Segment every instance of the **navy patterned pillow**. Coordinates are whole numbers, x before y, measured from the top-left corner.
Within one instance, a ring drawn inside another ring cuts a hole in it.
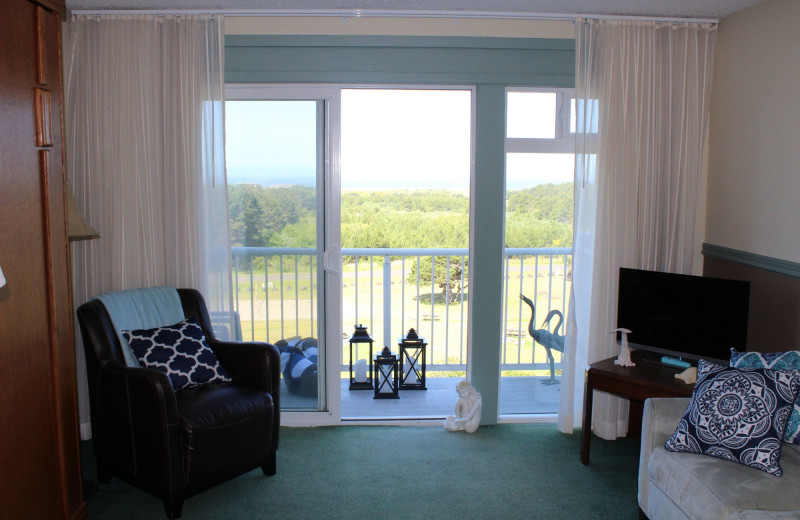
[[[776,476],[782,476],[780,460],[784,431],[800,387],[800,373],[793,371],[782,371],[766,369],[741,369],[717,365],[701,359],[698,364],[698,378],[689,404],[676,430],[664,445],[667,451],[695,453],[721,458],[756,468]]]
[[[157,328],[126,331],[121,331],[142,366],[150,368],[157,368],[166,374],[175,390],[211,383],[231,381],[231,379],[220,364],[216,356],[209,346],[201,327],[193,318],[176,324]]]
[[[800,370],[800,351],[791,351],[770,353],[752,352],[740,352],[732,348],[731,353],[730,366],[738,368],[761,368],[777,370]],[[784,441],[796,444],[800,444],[800,403],[796,400],[791,415],[784,434]]]

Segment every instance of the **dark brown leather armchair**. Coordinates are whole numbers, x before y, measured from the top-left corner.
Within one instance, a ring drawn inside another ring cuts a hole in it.
[[[90,395],[93,443],[99,481],[104,482],[116,476],[162,499],[168,518],[179,518],[184,499],[258,467],[267,475],[275,475],[280,419],[280,357],[277,348],[270,344],[221,342],[215,339],[205,302],[198,290],[177,289],[186,319],[195,317],[205,333],[208,343],[232,381],[174,390],[166,374],[156,369],[126,367],[117,331],[104,304],[98,300],[89,301],[78,308],[77,313],[84,344]]]

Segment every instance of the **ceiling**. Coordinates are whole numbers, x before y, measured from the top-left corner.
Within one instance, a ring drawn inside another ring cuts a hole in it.
[[[66,0],[67,8],[74,10],[193,10],[234,12],[239,11],[324,11],[328,14],[337,13],[349,14],[360,11],[373,15],[385,11],[394,13],[413,12],[417,15],[427,13],[468,13],[472,15],[484,13],[513,13],[521,16],[540,15],[563,15],[586,14],[609,16],[638,16],[656,18],[723,18],[735,12],[759,3],[764,0]]]

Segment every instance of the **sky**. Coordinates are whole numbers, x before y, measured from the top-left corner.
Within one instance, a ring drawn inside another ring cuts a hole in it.
[[[280,184],[293,184],[314,185],[316,166],[316,103],[312,101],[228,101],[225,106],[226,130],[226,165],[229,183]]]
[[[471,90],[426,90],[344,89],[342,93],[341,152],[342,190],[445,189],[467,193],[469,188],[471,124]],[[267,185],[290,184],[315,185],[317,104],[313,101],[227,101],[226,106],[226,159],[229,184],[250,183]],[[509,154],[507,158],[507,189],[518,189],[548,182],[572,182],[573,159],[571,154]],[[509,118],[508,135],[522,137],[551,137],[553,125],[530,124],[547,118],[537,117],[537,103],[545,110],[555,110],[545,98],[534,100],[524,97],[509,98],[509,107],[524,117]]]

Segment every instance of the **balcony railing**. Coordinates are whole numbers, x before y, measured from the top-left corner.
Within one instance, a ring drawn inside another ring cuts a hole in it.
[[[342,351],[343,371],[348,369],[347,340],[355,324],[366,324],[378,351],[383,344],[395,348],[399,337],[413,328],[428,341],[428,371],[466,371],[469,261],[467,249],[405,249],[365,248],[342,250]],[[316,337],[318,321],[316,302],[318,293],[316,250],[309,248],[266,248],[234,247],[233,252],[235,309],[240,317],[244,339],[275,342],[283,337]],[[550,371],[544,348],[534,344],[528,330],[531,311],[518,295],[524,294],[536,304],[534,328],[538,330],[549,311],[556,310],[566,317],[566,306],[571,280],[571,248],[510,248],[505,250],[504,267],[505,272],[502,353],[502,369],[510,371]],[[555,353],[556,369],[560,369],[560,355]],[[553,319],[550,331],[557,325]]]

